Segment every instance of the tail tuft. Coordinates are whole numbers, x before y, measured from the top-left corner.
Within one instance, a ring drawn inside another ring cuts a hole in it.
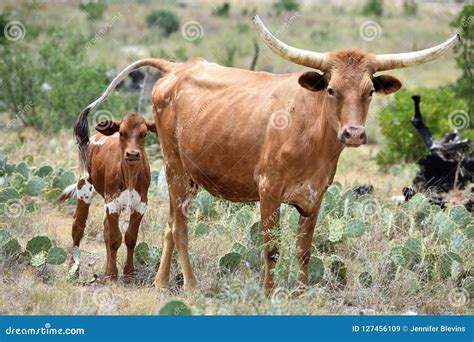
[[[81,111],[81,112],[75,124],[74,129],[74,134],[78,150],[79,162],[79,169],[82,176],[84,176],[87,171],[87,152],[89,141],[89,135],[90,133],[88,123],[88,115],[90,112],[92,107],[90,105]]]
[[[76,191],[76,185],[75,183],[70,185],[63,191],[58,199],[58,202],[63,202],[71,198],[75,195]]]

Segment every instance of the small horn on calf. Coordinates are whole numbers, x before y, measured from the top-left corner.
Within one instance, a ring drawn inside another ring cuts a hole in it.
[[[404,53],[376,55],[377,64],[378,64],[377,70],[380,71],[395,69],[419,65],[436,59],[442,56],[460,40],[459,34],[456,34],[443,43],[433,47],[419,51]]]
[[[263,39],[268,47],[280,56],[287,60],[297,64],[317,69],[322,70],[326,58],[324,53],[317,52],[300,49],[290,46],[280,41],[273,35],[270,32],[265,26],[257,14],[255,15],[252,20],[257,31]]]

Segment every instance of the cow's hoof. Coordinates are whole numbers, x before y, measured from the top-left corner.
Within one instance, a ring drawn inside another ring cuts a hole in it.
[[[109,275],[106,274],[104,278],[104,283],[108,285],[113,285],[117,283],[118,279],[118,275],[115,274]]]
[[[169,279],[164,279],[156,277],[155,279],[155,283],[154,284],[156,288],[160,288],[165,289],[171,288],[170,287]]]
[[[183,287],[185,292],[191,292],[195,290],[197,285],[197,281],[194,279],[190,280],[186,280],[186,278],[184,282],[184,287]]]

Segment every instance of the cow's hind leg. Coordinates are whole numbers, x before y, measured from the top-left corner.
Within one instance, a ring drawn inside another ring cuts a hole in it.
[[[155,281],[155,286],[162,288],[168,288],[169,286],[170,271],[172,256],[174,249],[174,241],[172,231],[172,226],[174,221],[172,218],[173,216],[172,207],[170,204],[170,211],[168,221],[165,232],[164,237],[164,245],[159,268]]]
[[[76,207],[73,218],[72,231],[73,248],[75,247],[79,247],[81,241],[84,235],[84,232],[89,212],[90,204],[85,202],[82,200],[78,199]],[[71,268],[74,262],[72,255],[68,255],[68,267]],[[78,267],[74,273],[73,277],[78,277],[79,273],[79,269]]]
[[[170,214],[168,223],[168,227],[165,234],[165,244],[162,258],[159,270],[157,274],[156,281],[157,286],[167,286],[169,283],[169,276],[173,245],[176,247],[184,278],[184,290],[186,291],[194,289],[196,285],[196,280],[190,264],[188,249],[188,228],[187,209],[191,206],[192,200],[195,195],[196,189],[192,187],[189,179],[186,176],[176,177],[176,170],[172,170],[174,175],[174,179],[168,181],[170,201]]]
[[[134,253],[134,249],[136,245],[137,238],[140,225],[143,215],[139,212],[136,211],[131,214],[130,219],[129,226],[125,234],[125,242],[127,249],[127,257],[126,262],[124,268],[124,276],[127,277],[133,276],[134,269],[133,258]]]
[[[106,280],[116,281],[118,276],[118,271],[116,263],[117,252],[122,242],[122,235],[119,228],[119,216],[117,213],[111,214],[107,213],[104,222],[104,238],[106,246],[107,254],[106,272],[105,274]]]
[[[78,247],[83,237],[86,224],[89,212],[90,204],[78,199],[76,207],[74,214],[74,218],[72,226],[72,231],[73,247]]]

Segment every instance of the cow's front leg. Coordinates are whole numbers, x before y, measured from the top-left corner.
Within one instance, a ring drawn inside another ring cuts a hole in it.
[[[307,217],[300,216],[299,223],[299,232],[297,242],[297,250],[298,260],[300,265],[299,282],[302,286],[302,291],[309,283],[309,263],[311,256],[311,247],[318,213],[316,212]]]
[[[105,275],[107,280],[116,281],[118,276],[118,271],[116,263],[117,252],[122,242],[122,235],[119,228],[119,215],[116,213],[111,214],[107,213],[104,222],[104,238],[106,246],[107,254],[106,273]]]
[[[276,191],[270,191],[270,188],[263,185],[260,188],[260,201],[261,221],[263,232],[264,249],[263,254],[265,266],[264,287],[266,294],[269,295],[274,287],[274,280],[273,269],[278,258],[279,251],[277,243],[273,237],[273,228],[279,224],[280,214],[280,206],[281,202],[279,193]]]
[[[124,275],[126,278],[126,280],[130,280],[130,277],[133,276],[134,268],[133,259],[134,253],[134,249],[136,245],[138,233],[141,221],[143,217],[142,213],[135,211],[130,215],[130,220],[128,229],[125,233],[125,242],[127,249],[127,257],[126,262],[124,268]]]

